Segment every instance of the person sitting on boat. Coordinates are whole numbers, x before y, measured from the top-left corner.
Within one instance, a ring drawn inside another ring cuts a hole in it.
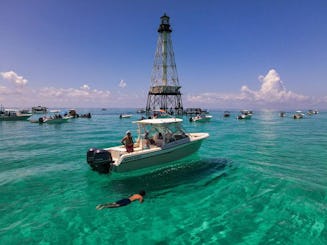
[[[163,145],[163,137],[161,132],[160,132],[154,136],[154,140],[156,145],[160,147]]]
[[[167,132],[165,135],[165,139],[166,143],[168,143],[172,141],[173,141],[172,135],[173,136],[171,132]]]
[[[131,135],[131,132],[128,130],[126,133],[126,135],[121,141],[122,144],[125,145],[127,153],[128,152],[133,152],[134,150],[134,144],[133,139]]]
[[[150,137],[149,136],[149,132],[146,131],[144,137],[145,141],[146,139],[146,144],[147,148],[150,148],[150,145],[155,143],[155,141]]]

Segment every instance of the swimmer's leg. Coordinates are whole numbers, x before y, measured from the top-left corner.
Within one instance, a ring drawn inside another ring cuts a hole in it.
[[[125,206],[131,203],[131,201],[127,198],[123,199],[122,199],[116,202],[103,204],[100,204],[96,206],[96,209],[99,210],[106,208],[115,208],[123,206]]]

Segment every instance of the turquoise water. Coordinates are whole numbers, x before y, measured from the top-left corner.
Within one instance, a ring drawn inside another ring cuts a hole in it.
[[[141,116],[135,113],[131,119],[118,119],[119,110],[92,110],[93,119],[75,119],[59,125],[35,124],[27,122],[0,122],[0,244],[327,244],[327,112],[298,120],[279,117],[278,112],[267,111],[255,112],[251,120],[235,120],[236,112],[229,118],[223,120],[221,111],[212,111],[213,119],[208,123],[190,123],[185,116],[184,127],[190,132],[210,132],[210,138],[205,141],[197,153],[181,161],[174,167],[155,170],[136,176],[101,175],[90,170],[86,162],[86,152],[91,146],[102,147],[117,145],[127,128],[136,134],[135,125],[130,123]],[[95,210],[96,204],[114,201],[140,190],[146,190],[145,202],[141,204],[135,202],[128,206],[117,209]]]

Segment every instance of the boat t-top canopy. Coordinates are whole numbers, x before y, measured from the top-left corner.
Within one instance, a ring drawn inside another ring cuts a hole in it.
[[[154,119],[146,119],[138,121],[135,122],[135,123],[143,125],[151,125],[168,124],[176,123],[180,123],[184,120],[177,118],[158,118]]]

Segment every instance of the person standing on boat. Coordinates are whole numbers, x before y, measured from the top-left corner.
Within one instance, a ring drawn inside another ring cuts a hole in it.
[[[133,145],[134,145],[133,139],[131,135],[131,132],[128,130],[126,133],[126,135],[121,141],[122,144],[125,145],[127,153],[128,152],[132,152],[134,151],[133,147],[134,149]]]

